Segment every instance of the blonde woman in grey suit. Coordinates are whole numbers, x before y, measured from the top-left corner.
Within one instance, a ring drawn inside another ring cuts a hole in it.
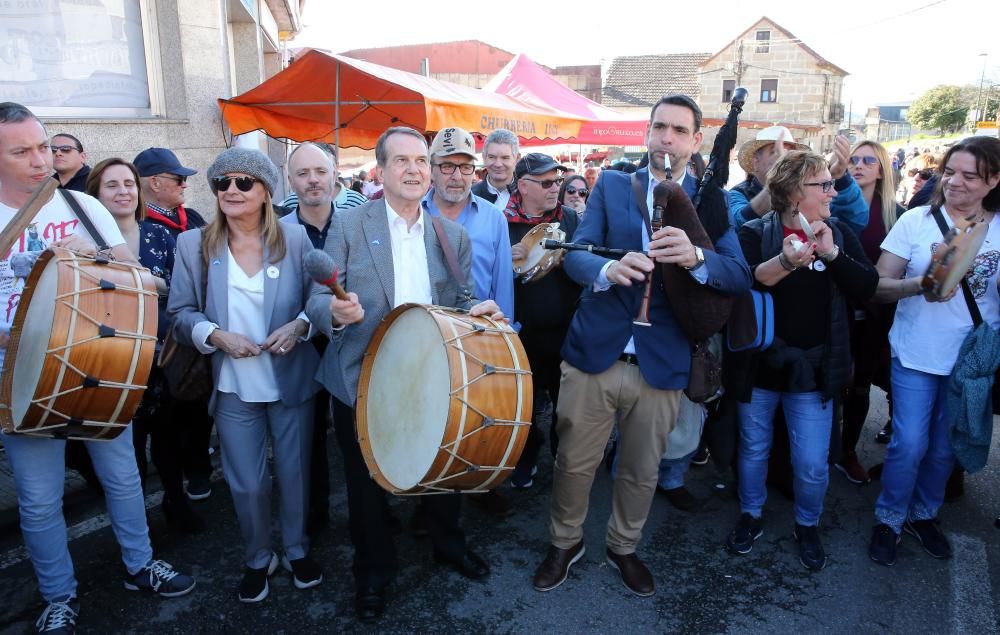
[[[244,538],[246,570],[238,591],[240,602],[261,602],[269,593],[268,579],[280,561],[270,544],[270,480],[267,470],[267,436],[271,439],[280,500],[279,512],[283,545],[282,565],[293,574],[294,586],[305,590],[322,582],[322,570],[308,557],[309,545],[305,530],[308,499],[309,444],[312,434],[314,396],[319,386],[313,379],[319,360],[313,345],[301,345],[314,333],[303,311],[314,286],[302,268],[303,257],[312,247],[303,227],[279,222],[270,202],[279,173],[271,161],[260,151],[232,148],[222,153],[206,173],[217,198],[217,215],[207,227],[182,233],[178,238],[174,280],[168,306],[178,340],[212,356],[214,387],[208,410],[214,416],[222,448],[222,463]],[[202,289],[203,271],[207,265],[207,286]]]

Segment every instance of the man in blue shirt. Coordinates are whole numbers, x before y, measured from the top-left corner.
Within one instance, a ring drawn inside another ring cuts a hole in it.
[[[501,210],[486,200],[471,193],[475,164],[475,144],[471,134],[460,128],[445,128],[437,134],[430,148],[432,186],[422,202],[423,209],[432,216],[442,216],[463,226],[472,240],[473,250],[472,274],[476,285],[476,297],[482,300],[494,299],[506,316],[514,316],[513,268],[506,220]]]

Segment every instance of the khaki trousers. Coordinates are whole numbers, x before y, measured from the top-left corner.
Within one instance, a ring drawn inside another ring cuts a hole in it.
[[[619,413],[619,458],[613,493],[612,513],[608,523],[606,545],[614,554],[627,555],[635,551],[655,493],[659,463],[666,449],[668,436],[678,414],[681,390],[659,390],[648,385],[635,365],[617,361],[601,374],[587,374],[563,361],[557,419],[559,446],[555,464],[550,529],[552,544],[561,549],[571,548],[582,539],[591,488],[616,418]]]

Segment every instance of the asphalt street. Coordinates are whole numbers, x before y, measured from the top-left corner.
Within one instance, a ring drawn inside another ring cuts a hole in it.
[[[491,562],[492,576],[484,583],[471,582],[432,563],[430,544],[404,530],[397,538],[401,567],[385,616],[374,628],[362,628],[354,619],[346,502],[338,450],[330,438],[333,523],[314,543],[312,555],[324,567],[325,582],[312,590],[295,590],[288,573],[279,572],[271,581],[271,595],[260,605],[241,605],[235,596],[242,570],[242,543],[226,485],[218,479],[212,497],[195,505],[209,523],[209,531],[193,537],[168,534],[155,493],[149,496],[151,531],[158,556],[194,573],[199,584],[191,595],[170,600],[124,591],[118,548],[98,500],[73,505],[69,518],[82,610],[78,625],[80,633],[291,633],[295,632],[474,633],[1000,633],[1000,531],[992,524],[1000,509],[1000,473],[996,451],[990,467],[967,478],[964,498],[945,506],[940,518],[956,552],[952,560],[934,561],[912,538],[904,537],[895,568],[874,565],[866,555],[878,482],[860,488],[833,471],[820,533],[831,559],[824,571],[812,574],[799,564],[792,534],[792,504],[772,489],[765,513],[765,533],[748,556],[727,555],[722,544],[739,513],[730,482],[712,466],[691,468],[687,485],[704,504],[693,514],[675,510],[657,494],[639,552],[656,577],[657,593],[649,599],[630,595],[604,557],[604,530],[610,507],[611,480],[603,469],[596,478],[586,530],[587,553],[560,588],[540,594],[529,584],[534,570],[546,552],[552,464],[546,455],[532,490],[507,492],[516,500],[517,513],[499,522],[466,505],[463,520],[471,545]],[[16,526],[0,531],[0,633],[29,633],[43,605]],[[879,463],[884,449],[872,441],[885,416],[885,400],[877,397],[859,449],[864,464]],[[393,508],[405,526],[415,502],[395,498]]]

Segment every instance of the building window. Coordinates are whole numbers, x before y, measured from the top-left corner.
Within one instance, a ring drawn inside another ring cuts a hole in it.
[[[4,99],[22,103],[42,117],[140,117],[160,114],[162,100],[156,90],[159,58],[156,38],[154,0],[93,0],[89,2],[54,1],[32,4],[38,8],[30,10],[1,9],[0,36],[4,52],[0,57],[0,91]]]
[[[762,79],[761,83],[760,102],[777,102],[777,95],[778,79]]]
[[[727,103],[732,100],[733,93],[735,89],[735,80],[723,80],[722,97],[722,102]]]
[[[756,39],[757,43],[755,51],[757,53],[769,53],[770,35],[770,31],[756,31]]]

